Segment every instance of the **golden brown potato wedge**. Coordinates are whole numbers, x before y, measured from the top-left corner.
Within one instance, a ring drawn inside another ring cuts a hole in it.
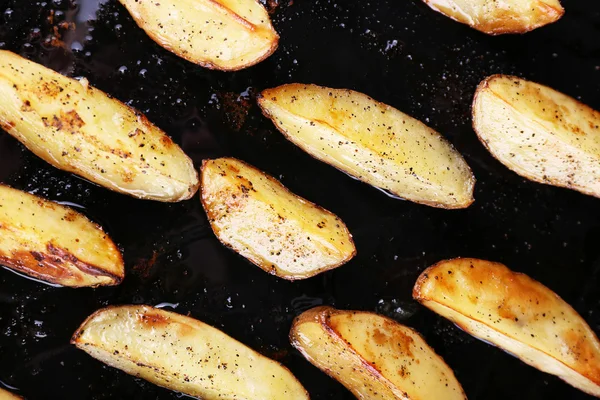
[[[259,97],[258,102],[264,113],[288,139],[314,157],[335,167],[360,180],[397,196],[419,203],[442,208],[466,208],[473,202],[473,191],[475,180],[469,167],[459,153],[439,134],[419,121],[389,106],[378,102],[363,94],[349,90],[333,89],[313,85],[289,84],[263,91]]]
[[[201,171],[201,199],[215,235],[225,244],[267,272],[288,280],[304,279],[346,263],[357,253],[351,235],[343,222],[334,214],[292,193],[274,178],[243,162],[232,158],[221,158],[213,160],[204,160]]]
[[[164,0],[158,1],[120,0],[140,27],[159,45],[185,59],[207,68],[228,71],[239,70],[256,64],[270,56],[277,48],[279,37],[272,25],[268,13],[257,0]]]
[[[450,320],[467,332],[512,354],[528,364],[543,371],[557,376],[577,388],[595,396],[600,396],[600,342],[583,318],[569,305],[547,287],[523,274],[514,272],[501,264],[477,259],[461,258],[440,262],[424,271],[414,287],[413,297],[427,307]]]
[[[561,18],[564,13],[564,9],[558,0],[514,0],[508,1],[486,0],[424,0],[431,8],[455,20],[487,34],[494,35],[516,33],[525,33],[537,28],[554,22]]]
[[[0,400],[22,400],[23,398],[12,393],[1,388],[0,389]]]
[[[76,81],[7,51],[0,51],[0,91],[2,98],[0,105],[0,126],[38,156],[58,168],[78,175],[113,190],[140,198],[170,202],[184,200],[193,196],[198,187],[198,178],[192,162],[166,134],[147,120],[142,114],[88,85],[86,80]]]
[[[307,392],[287,368],[251,349],[220,331],[199,321],[176,313],[141,305],[103,308],[90,316],[73,335],[71,342],[95,358],[109,365],[163,387],[205,400],[220,400],[309,399]]]
[[[317,307],[303,313],[295,319],[290,334],[291,343],[313,364],[341,383],[359,399],[380,400],[400,399],[405,400],[442,400],[467,399],[453,372],[416,331],[385,317],[368,312],[336,310],[330,307]]]
[[[124,276],[124,266],[120,251],[102,229],[74,210],[27,193],[0,184],[0,264],[18,272],[50,283],[73,287],[112,285],[120,284]]]
[[[600,113],[574,99],[545,86],[515,77],[502,75],[493,75],[482,82],[477,89],[473,104],[473,126],[479,138],[493,156],[514,172],[533,181],[573,189],[589,195],[600,197]]]

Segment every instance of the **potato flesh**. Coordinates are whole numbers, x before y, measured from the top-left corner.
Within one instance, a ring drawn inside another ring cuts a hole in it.
[[[10,392],[0,388],[0,400],[22,400],[22,397],[15,395]]]
[[[155,41],[161,46],[187,60],[209,68],[225,70],[238,70],[258,63],[274,52],[278,42],[278,36],[272,25],[268,14],[262,5],[256,0],[170,0],[157,2],[151,1],[119,0],[131,14],[139,26]]]
[[[574,99],[542,85],[511,76],[494,75],[483,81],[478,88],[473,105],[474,127],[479,137],[493,155],[506,166],[520,175],[538,182],[574,189],[586,194],[600,197],[600,113]]]
[[[306,278],[343,264],[353,257],[356,251],[351,236],[343,222],[335,215],[290,192],[280,182],[247,164],[231,157],[204,161],[201,174],[202,186],[202,201],[213,230],[218,238],[225,244],[264,270],[283,278],[292,280]]]
[[[170,138],[139,113],[83,82],[76,81],[7,51],[0,51],[0,126],[38,156],[58,168],[78,175],[113,190],[140,198],[171,202],[188,199],[197,191],[198,178],[192,162]]]
[[[114,285],[120,283],[124,276],[124,266],[119,250],[102,229],[82,215],[68,208],[21,191],[0,184],[0,264],[16,271],[44,281],[65,286],[78,287],[87,286]]]
[[[291,373],[278,363],[263,356],[220,331],[197,320],[174,313],[147,306],[120,306],[99,310],[87,319],[73,336],[72,343],[100,361],[163,387],[206,400],[258,400],[283,398],[288,399],[309,399],[306,391]]]
[[[329,307],[318,307],[302,314],[295,321],[290,334],[292,344],[312,363],[339,381],[359,399],[398,399],[415,400],[438,399],[466,399],[463,391],[452,371],[444,362],[425,342],[418,333],[387,318],[371,313],[335,310]]]
[[[513,272],[501,264],[475,259],[456,259],[441,262],[423,272],[415,287],[413,296],[424,305],[452,321],[472,335],[506,350],[523,361],[545,372],[556,375],[570,384],[590,394],[600,397],[600,343],[594,333],[583,319],[575,310],[549,289],[525,275]]]
[[[564,14],[564,10],[558,0],[440,0],[424,0],[431,8],[455,20],[468,25],[482,32],[493,35],[511,33],[524,33],[556,21]]]
[[[311,85],[290,84],[263,91],[259,103],[264,112],[287,138],[314,157],[331,165],[362,181],[401,197],[415,202],[443,208],[465,208],[473,202],[474,179],[470,169],[460,154],[439,134],[419,121],[393,108],[376,101],[363,94],[348,90],[332,89]]]

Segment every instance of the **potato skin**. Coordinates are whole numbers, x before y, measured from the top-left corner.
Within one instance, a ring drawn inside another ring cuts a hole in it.
[[[274,178],[246,163],[233,158],[222,158],[213,160],[204,160],[201,169],[201,200],[214,233],[221,242],[267,272],[288,280],[304,279],[342,265],[355,256],[356,250],[350,233],[345,225],[337,216],[313,203],[294,194]]]
[[[549,87],[513,76],[503,75],[492,75],[481,82],[476,91],[472,105],[473,127],[479,139],[492,155],[507,167],[519,175],[536,182],[576,190],[585,194],[600,198],[600,112],[580,102]]]
[[[67,207],[0,184],[0,264],[18,272],[49,283],[72,287],[118,285],[124,277],[124,265],[120,251],[100,226],[91,222],[83,215]]]
[[[523,274],[514,272],[502,264],[488,261],[468,258],[458,258],[440,262],[426,269],[417,280],[412,296],[427,307],[447,318],[472,335],[507,351],[533,367],[557,376],[577,388],[595,396],[600,397],[600,341],[584,319],[567,303],[547,287]]]
[[[138,198],[169,202],[179,201],[191,198],[198,189],[198,175],[191,160],[166,134],[150,122],[140,113],[87,84],[85,80],[79,82],[19,56],[8,51],[0,50],[0,91],[4,96],[0,108],[0,126],[35,154],[55,167],[75,174],[112,190]]]
[[[359,399],[380,400],[400,399],[405,400],[426,400],[430,399],[465,400],[466,396],[451,370],[445,363],[427,344],[417,332],[390,319],[370,312],[337,310],[328,306],[321,306],[305,311],[294,320],[290,333],[290,340],[293,346],[301,352],[306,359],[333,378],[339,381]]]
[[[457,150],[439,133],[417,120],[392,107],[379,102],[361,93],[344,89],[335,89],[309,84],[287,84],[274,88],[264,90],[258,98],[258,103],[266,117],[270,118],[287,139],[315,158],[329,164],[355,178],[398,197],[429,206],[448,209],[458,209],[465,208],[472,204],[475,179],[470,168]]]
[[[206,68],[227,71],[237,71],[254,65],[269,57],[277,49],[279,37],[272,26],[268,13],[257,0],[169,0],[157,2],[130,0],[119,0],[128,10],[138,25],[159,45],[182,58]],[[169,18],[174,14],[179,15],[178,19]]]
[[[163,387],[205,400],[253,400],[274,399],[307,400],[310,396],[290,371],[279,363],[260,354],[215,328],[195,319],[172,312],[143,305],[109,306],[97,311],[87,318],[72,336],[71,343],[95,358],[109,365]]]
[[[505,2],[486,0],[423,0],[427,5],[434,10],[484,33],[492,35],[525,33],[545,25],[555,22],[563,16],[564,10],[558,0],[516,0]]]

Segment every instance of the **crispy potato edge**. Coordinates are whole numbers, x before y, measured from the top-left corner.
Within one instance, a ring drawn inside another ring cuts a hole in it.
[[[211,161],[222,159],[232,160],[243,164],[247,167],[260,173],[264,176],[271,182],[279,186],[288,193],[296,197],[317,208],[323,212],[335,217],[340,221],[346,233],[353,250],[351,254],[339,263],[317,271],[312,271],[308,274],[300,276],[298,275],[278,275],[276,271],[253,261],[245,257],[244,258],[264,271],[270,274],[289,281],[296,281],[311,278],[322,273],[339,267],[345,264],[357,255],[357,250],[351,233],[341,218],[330,211],[294,193],[279,181],[270,175],[259,169],[239,159],[231,157],[224,157],[220,158],[203,160],[200,171],[201,191],[200,197],[202,206],[207,216],[213,232],[219,241],[226,247],[237,254],[230,244],[224,241],[221,237],[216,227],[213,223],[214,219],[205,199],[203,188],[204,176],[205,169]]]
[[[66,286],[62,284],[60,279],[46,276],[39,273],[34,269],[30,268],[23,268],[27,266],[25,262],[18,262],[8,258],[0,256],[0,262],[9,268],[16,271],[27,275],[39,280],[66,287],[85,287],[114,286],[118,285],[123,281],[125,274],[123,255],[110,236],[106,234],[105,241],[113,249],[117,256],[117,266],[120,267],[120,274],[116,274],[108,271],[99,266],[82,261],[73,254],[61,248],[53,246],[51,243],[46,244],[49,254],[38,253],[37,255],[40,260],[34,258],[36,262],[42,262],[51,264],[60,269],[63,265],[54,261],[53,255],[59,255],[68,259],[83,273],[98,276],[102,276],[110,279],[111,281],[101,283],[91,286]],[[29,193],[12,187],[6,184],[0,183],[0,187],[3,187],[18,191],[20,193],[45,204],[72,211],[82,218],[99,231],[105,233],[104,229],[98,224],[90,219],[85,215],[72,208]]]
[[[346,311],[338,310],[330,306],[318,306],[304,312],[295,318],[290,329],[289,337],[291,345],[303,355],[303,357],[320,370],[325,373],[331,378],[339,382],[336,377],[329,369],[321,368],[315,364],[315,359],[304,350],[297,336],[298,327],[304,323],[309,322],[315,322],[319,324],[330,339],[347,348],[358,363],[359,363],[372,374],[383,381],[388,388],[394,385],[374,366],[366,360],[335,331],[326,321],[333,315],[341,313],[354,313],[362,311]]]

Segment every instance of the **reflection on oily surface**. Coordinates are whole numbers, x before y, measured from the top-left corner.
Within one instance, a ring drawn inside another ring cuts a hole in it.
[[[268,275],[221,245],[212,233],[197,196],[179,204],[160,204],[127,198],[55,169],[27,151],[5,133],[0,133],[0,181],[50,199],[78,204],[85,215],[102,225],[124,252],[126,276],[120,287],[74,290],[49,287],[0,270],[0,381],[17,388],[30,400],[60,397],[66,399],[175,399],[177,395],[103,366],[67,344],[71,335],[88,315],[106,305],[136,303],[176,305],[175,311],[205,321],[260,352],[283,362],[301,381],[314,399],[353,399],[349,392],[305,361],[290,345],[287,337],[293,317],[315,305],[380,312],[418,330],[454,371],[469,399],[588,399],[589,397],[473,338],[411,301],[411,289],[422,269],[442,259],[465,255],[499,261],[544,283],[576,308],[596,332],[600,331],[597,248],[600,225],[598,200],[572,192],[524,181],[499,163],[482,147],[471,127],[470,106],[477,83],[492,73],[516,74],[547,85],[600,109],[598,80],[600,4],[564,0],[566,15],[558,22],[523,36],[490,38],[438,14],[421,2],[338,2],[326,0],[282,1],[270,17],[281,36],[280,49],[259,65],[236,73],[209,72],[171,54],[152,42],[116,1],[63,1],[4,0],[0,4],[0,46],[72,76],[86,76],[91,84],[140,110],[184,148],[198,168],[203,158],[235,156],[274,176],[295,193],[335,213],[349,226],[358,250],[357,257],[342,267],[305,281],[290,283]],[[420,120],[445,136],[462,153],[477,179],[474,204],[466,210],[444,211],[395,200],[317,161],[286,141],[259,111],[252,94],[289,82],[311,83],[363,92]],[[55,26],[65,46],[52,46]],[[75,23],[75,29],[64,26],[63,21]]]

